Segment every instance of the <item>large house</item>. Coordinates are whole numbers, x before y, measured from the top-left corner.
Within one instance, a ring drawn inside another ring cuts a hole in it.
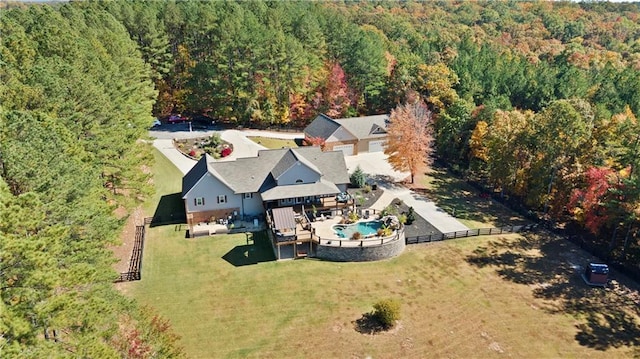
[[[335,203],[337,194],[346,191],[349,179],[343,155],[339,152],[323,152],[317,147],[304,147],[292,149],[260,150],[257,157],[242,158],[226,162],[216,161],[208,155],[203,156],[191,170],[183,177],[182,192],[188,224],[193,234],[193,225],[223,218],[244,218],[263,215],[266,210],[282,207],[304,206],[321,208],[329,203]]]
[[[342,151],[345,156],[354,155],[365,152],[378,152],[383,151],[387,138],[387,128],[389,120],[389,115],[380,115],[339,119],[333,119],[324,114],[319,114],[304,130],[305,136],[325,139],[324,150],[329,151]]]

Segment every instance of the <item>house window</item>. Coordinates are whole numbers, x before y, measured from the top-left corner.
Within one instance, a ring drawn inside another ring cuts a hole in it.
[[[218,195],[217,198],[217,203],[227,203],[227,196],[225,195]]]
[[[194,202],[195,206],[201,206],[205,204],[205,200],[204,197],[196,197],[195,199],[194,197]]]
[[[253,193],[245,193],[244,196],[245,199],[248,199],[253,198]]]

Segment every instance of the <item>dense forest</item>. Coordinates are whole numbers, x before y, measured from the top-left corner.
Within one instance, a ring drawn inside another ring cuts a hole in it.
[[[499,1],[489,2],[352,1],[347,2],[275,1],[100,1],[22,5],[5,3],[0,11],[0,248],[0,352],[28,357],[105,357],[157,352],[174,355],[173,337],[161,320],[120,296],[112,287],[111,254],[104,248],[115,239],[129,209],[149,195],[149,148],[141,141],[153,116],[205,113],[221,121],[247,126],[303,126],[320,112],[336,117],[386,113],[405,101],[406,94],[417,90],[434,114],[435,156],[465,175],[488,183],[498,194],[517,199],[555,222],[575,221],[596,235],[596,243],[613,260],[637,263],[640,196],[638,173],[640,130],[640,4]]]
[[[116,240],[128,209],[150,193],[149,174],[144,170],[151,157],[147,145],[137,141],[145,137],[151,118],[152,105],[157,94],[151,79],[151,69],[143,60],[139,49],[126,30],[113,16],[93,4],[75,3],[53,8],[44,4],[1,11],[0,20],[0,297],[0,354],[3,358],[134,357],[140,353],[153,353],[162,358],[179,354],[166,322],[147,309],[141,308],[115,290],[113,284],[116,274],[112,268],[113,255],[106,247]]]

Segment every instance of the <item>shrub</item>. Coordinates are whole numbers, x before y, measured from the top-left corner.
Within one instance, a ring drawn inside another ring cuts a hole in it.
[[[221,156],[224,157],[226,157],[230,155],[232,151],[230,147],[224,147],[221,152]]]
[[[350,176],[350,182],[352,186],[357,188],[361,188],[365,185],[366,179],[365,175],[360,166],[357,166],[353,173]]]
[[[362,233],[358,232],[354,232],[351,238],[351,239],[356,240],[361,239],[362,237]]]
[[[369,193],[373,190],[372,189],[371,185],[367,184],[365,184],[363,188],[364,193]]]
[[[353,222],[354,222],[358,221],[359,217],[358,217],[357,213],[353,212],[350,212],[348,216],[348,219]]]
[[[377,230],[377,236],[383,237],[387,237],[391,235],[392,231],[392,229],[388,227],[383,227]]]
[[[403,214],[400,214],[398,217],[398,221],[403,224],[405,224],[407,221],[407,215]]]
[[[214,134],[210,136],[209,140],[211,148],[212,147],[216,147],[221,144],[223,143],[221,136],[219,133],[214,133]]]
[[[384,299],[374,304],[374,310],[372,314],[373,317],[378,320],[381,325],[386,328],[390,328],[394,326],[396,321],[400,319],[400,302],[396,300],[392,299]]]
[[[381,213],[381,216],[385,216],[392,215],[397,216],[398,214],[398,209],[392,204],[391,204],[386,207],[385,207]]]
[[[410,207],[406,216],[406,223],[404,224],[410,225],[416,220],[415,215],[413,207]]]

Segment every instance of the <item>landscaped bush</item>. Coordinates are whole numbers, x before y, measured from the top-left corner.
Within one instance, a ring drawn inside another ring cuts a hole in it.
[[[392,299],[384,299],[374,304],[374,310],[372,316],[386,329],[390,328],[394,326],[396,321],[400,319],[400,302],[396,300]]]
[[[359,216],[354,212],[350,212],[348,216],[348,218],[352,223],[357,221],[359,220]]]
[[[391,235],[392,233],[392,229],[388,227],[383,226],[383,227],[377,230],[377,236],[383,237],[387,237]]]
[[[400,214],[398,217],[399,222],[403,224],[406,224],[407,220],[407,214],[406,216],[403,212],[403,214]]]
[[[356,240],[358,240],[362,238],[362,233],[358,232],[354,232],[351,238],[351,239]]]
[[[415,221],[415,213],[413,207],[410,207],[406,216],[406,222],[403,224],[410,225]]]
[[[382,217],[391,215],[396,216],[398,215],[398,208],[392,204],[391,204],[386,207],[385,207],[381,213],[381,215]]]
[[[361,188],[365,185],[366,179],[366,177],[360,166],[357,166],[353,173],[350,176],[350,182],[352,186],[357,188]]]
[[[220,135],[216,133],[211,136],[202,138],[186,139],[175,140],[178,149],[182,152],[190,156],[198,159],[206,153],[216,159],[229,156],[233,150],[232,146],[221,139]],[[188,152],[185,148],[189,148]]]
[[[365,184],[363,188],[364,193],[369,193],[373,190],[372,189],[371,185],[367,184]]]

